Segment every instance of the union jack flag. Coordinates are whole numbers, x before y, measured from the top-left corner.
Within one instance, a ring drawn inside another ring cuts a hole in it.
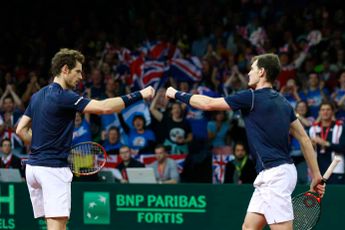
[[[152,60],[163,60],[167,57],[168,53],[168,44],[167,42],[159,41],[146,41],[142,47],[139,49],[146,54],[147,58],[148,58]]]
[[[234,159],[234,157],[231,153],[231,148],[223,147],[225,148],[218,148],[213,150],[212,159],[212,180],[213,184],[222,184],[224,181],[225,171],[225,167],[227,163]]]
[[[171,59],[174,58],[172,59],[182,58],[183,56],[181,50],[175,45],[171,43],[169,43],[168,48],[169,46],[168,50],[167,59]]]
[[[140,84],[142,88],[146,87],[150,85],[154,85],[154,84],[159,82],[165,75],[165,73],[168,69],[163,62],[157,61],[145,61],[143,64],[141,76],[139,79],[140,80]]]
[[[181,58],[171,59],[170,64],[170,73],[173,77],[174,78],[179,81],[190,81],[194,82],[201,81],[202,77],[202,66],[199,58],[197,57],[192,57],[185,59]]]
[[[120,49],[116,51],[118,58],[119,62],[124,64],[128,64],[132,61],[134,57],[131,55],[131,51],[128,49],[123,47],[121,48]]]
[[[137,56],[130,64],[129,66],[130,68],[130,73],[131,77],[127,80],[127,84],[131,86],[133,86],[141,76],[142,74],[143,64],[145,60],[144,57],[143,53],[142,55]]]

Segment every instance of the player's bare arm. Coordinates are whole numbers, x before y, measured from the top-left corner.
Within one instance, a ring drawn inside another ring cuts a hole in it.
[[[103,100],[91,100],[87,106],[85,108],[83,112],[85,113],[102,114],[106,114],[115,113],[119,112],[126,107],[126,102],[123,97],[114,97],[116,98],[111,98]],[[139,91],[140,95],[141,95],[142,99],[150,99],[154,96],[155,92],[154,88],[150,86]],[[133,97],[132,94],[127,95],[130,101]]]
[[[291,123],[290,128],[290,132],[299,142],[301,146],[301,149],[305,158],[309,168],[311,171],[313,179],[310,186],[310,189],[319,193],[321,197],[323,196],[325,189],[325,187],[321,185],[320,184],[322,177],[320,173],[320,172],[316,158],[316,154],[315,153],[310,139],[306,133],[303,127],[298,119],[295,120],[295,121]]]
[[[223,111],[232,109],[230,107],[223,97],[219,98],[214,98],[202,95],[192,95],[189,100],[189,104],[195,108],[202,110],[210,111],[215,110]],[[172,87],[169,87],[166,92],[166,96],[169,98],[175,99],[178,92],[177,90]]]
[[[25,144],[31,144],[32,135],[31,126],[31,118],[25,115],[23,115],[19,122],[16,130],[16,134],[23,140]]]

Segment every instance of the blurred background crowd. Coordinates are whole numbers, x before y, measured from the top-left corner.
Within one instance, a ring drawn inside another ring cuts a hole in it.
[[[159,180],[167,183],[190,182],[219,183],[252,183],[255,178],[254,165],[248,153],[245,132],[251,132],[245,129],[240,112],[204,112],[164,98],[166,88],[171,85],[182,91],[202,94],[214,97],[226,96],[247,88],[247,75],[252,57],[266,52],[278,53],[283,68],[274,87],[281,93],[295,109],[297,116],[312,139],[316,149],[321,172],[335,154],[343,157],[345,150],[345,137],[342,133],[345,116],[345,62],[344,57],[345,27],[345,11],[340,1],[306,1],[243,0],[235,1],[216,0],[186,1],[157,1],[153,0],[139,1],[130,0],[116,4],[105,1],[86,2],[78,1],[66,2],[54,1],[29,2],[11,1],[2,6],[4,13],[0,15],[1,34],[0,39],[0,133],[2,155],[0,167],[10,167],[14,162],[9,154],[21,158],[26,158],[29,150],[14,132],[20,118],[34,93],[51,82],[52,78],[49,68],[52,56],[61,48],[66,47],[80,50],[87,57],[83,69],[83,80],[76,89],[79,94],[92,98],[101,99],[123,95],[150,85],[156,87],[157,95],[153,100],[139,103],[124,110],[121,114],[101,115],[76,114],[73,144],[85,141],[95,141],[103,145],[110,157],[107,168],[118,168],[122,174],[121,181],[126,182],[126,176],[122,169],[128,167],[153,166]],[[297,141],[290,138],[290,153],[298,169],[298,182],[304,184],[308,182],[308,170]],[[338,168],[333,183],[345,184],[343,161]]]

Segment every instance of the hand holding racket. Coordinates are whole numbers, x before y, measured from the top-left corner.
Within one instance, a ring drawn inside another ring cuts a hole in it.
[[[69,154],[68,161],[70,167],[73,173],[78,176],[83,176],[92,175],[97,173],[106,165],[107,155],[105,149],[100,144],[93,142],[83,142],[72,146]]]
[[[312,229],[317,223],[320,217],[321,213],[321,200],[322,196],[315,192],[308,191],[303,193],[297,195],[297,196],[293,197],[292,202],[294,214],[294,219],[293,223],[294,227],[293,229],[298,230],[305,230]],[[340,160],[338,157],[335,157],[333,161],[323,176],[322,181],[321,179],[321,184],[325,184],[327,180],[331,175],[334,169]]]

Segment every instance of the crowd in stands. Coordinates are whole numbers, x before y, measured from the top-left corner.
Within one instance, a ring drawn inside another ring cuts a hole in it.
[[[204,4],[192,1],[183,2],[150,0],[142,2],[128,1],[115,7],[107,7],[106,2],[101,1],[91,6],[86,6],[83,13],[70,14],[63,18],[57,16],[60,8],[49,9],[44,3],[33,10],[19,9],[29,21],[13,20],[13,25],[4,25],[5,32],[0,38],[0,134],[2,155],[0,165],[8,168],[11,162],[5,149],[10,142],[13,155],[24,159],[30,151],[15,133],[16,126],[32,95],[53,80],[48,68],[53,54],[61,47],[77,48],[86,55],[83,80],[76,89],[80,94],[92,98],[102,99],[123,95],[151,84],[158,90],[155,99],[134,105],[119,114],[104,115],[76,114],[73,144],[85,141],[95,141],[102,144],[110,156],[119,156],[117,166],[120,171],[130,165],[141,167],[146,156],[155,156],[156,162],[151,164],[158,180],[169,183],[188,182],[223,183],[253,183],[254,166],[248,154],[245,129],[240,113],[228,112],[204,112],[164,98],[166,87],[171,85],[182,91],[203,94],[210,96],[226,96],[247,88],[247,76],[252,56],[266,52],[278,54],[283,67],[275,87],[295,109],[297,116],[315,144],[319,164],[322,174],[335,154],[343,158],[330,183],[345,184],[344,170],[345,136],[342,132],[345,118],[345,10],[339,6],[340,1],[292,1],[287,5],[282,1],[249,0],[235,1],[200,1]],[[308,170],[297,141],[290,138],[290,153],[298,170],[298,183],[308,184]],[[172,160],[168,156],[185,155],[183,164]],[[4,7],[10,8],[22,3],[15,1]],[[126,175],[122,175],[122,183],[127,180]]]

